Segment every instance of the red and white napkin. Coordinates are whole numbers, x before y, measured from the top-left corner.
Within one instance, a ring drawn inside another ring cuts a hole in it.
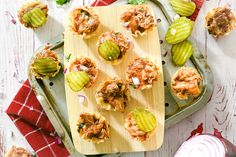
[[[64,145],[59,141],[54,128],[51,123],[47,117],[35,95],[32,88],[31,88],[28,79],[20,89],[8,108],[6,112],[12,120],[16,126],[25,138],[29,143],[37,155],[39,157],[68,157],[69,153],[66,149]],[[103,6],[108,5],[114,2],[116,0],[97,0],[90,6]],[[201,9],[198,7],[199,10],[195,13],[194,18],[195,19],[198,12]],[[202,0],[193,0],[197,2],[202,2]]]

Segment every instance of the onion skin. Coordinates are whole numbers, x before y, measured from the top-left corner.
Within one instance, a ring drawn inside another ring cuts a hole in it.
[[[236,146],[235,146],[230,142],[222,137],[221,135],[219,136],[215,134],[214,135],[210,134],[199,134],[201,135],[196,135],[192,137],[183,143],[177,152],[174,157],[232,157],[236,156]]]

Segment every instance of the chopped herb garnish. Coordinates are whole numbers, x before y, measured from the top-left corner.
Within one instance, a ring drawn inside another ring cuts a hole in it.
[[[132,86],[134,88],[136,88],[136,86],[133,82],[129,85]]]
[[[56,3],[59,5],[63,5],[71,0],[56,0]]]
[[[81,131],[79,130],[83,128],[85,124],[84,123],[80,123],[82,124],[79,124],[79,128],[78,131]]]
[[[72,54],[71,53],[66,56],[65,57],[65,58],[68,63],[70,59]]]
[[[81,13],[87,15],[85,16],[90,16],[90,15],[87,11],[83,10],[81,10]]]
[[[128,0],[128,4],[139,5],[145,2],[147,0]]]
[[[123,84],[121,83],[117,83],[117,85],[119,88],[120,90]]]

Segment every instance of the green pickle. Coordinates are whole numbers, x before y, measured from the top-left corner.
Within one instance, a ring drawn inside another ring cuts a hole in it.
[[[182,42],[172,46],[171,53],[172,51],[172,57],[173,61],[177,66],[181,66],[185,64],[186,62],[191,56],[193,52],[193,48],[192,44],[188,41],[183,41],[185,42]]]
[[[118,59],[118,58],[120,54],[120,49],[118,45],[114,42],[111,40],[107,40],[105,41],[101,44],[100,44],[98,48],[98,53],[99,51],[100,56],[106,60],[111,61]]]
[[[83,89],[85,85],[89,82],[89,77],[87,73],[83,71],[76,71],[72,72],[69,72],[66,76],[66,80],[68,83],[71,89],[75,92],[77,92]]]
[[[50,58],[38,58],[37,60],[36,58],[33,64],[33,67],[32,67],[35,72],[41,75],[46,76],[51,76],[56,72],[58,71],[58,68],[60,68],[59,62],[54,60]]]
[[[156,119],[154,115],[150,112],[149,111],[142,108],[137,108],[132,111],[132,115],[139,128],[140,129],[145,132],[149,132],[153,131],[156,127],[157,123],[156,125]]]
[[[189,19],[188,19],[185,17],[178,17],[180,18],[176,19],[168,29],[165,39],[168,44],[176,44],[181,42],[185,40],[191,35],[194,23]]]
[[[23,21],[29,25],[32,25],[33,28],[37,28],[41,26],[46,23],[47,19],[45,13],[39,8],[35,8],[31,10],[23,15],[22,20],[23,18]]]
[[[195,3],[190,1],[190,2],[183,0],[171,0],[169,1],[173,9],[177,13],[181,16],[187,17],[191,16],[194,12],[196,8],[196,7]]]

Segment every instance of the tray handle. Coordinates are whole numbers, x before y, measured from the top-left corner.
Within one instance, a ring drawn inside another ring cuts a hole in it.
[[[169,0],[151,0],[152,2],[159,6],[160,6],[161,10],[163,11],[165,16],[170,24],[178,17],[180,16],[172,9],[172,8],[168,1]]]
[[[50,120],[51,121],[54,128],[58,128],[56,129],[57,131],[57,133],[60,138],[64,138],[65,136],[65,132],[64,134],[63,128],[57,118],[57,116],[52,110],[50,107],[50,105],[45,105],[43,106],[44,110],[47,110],[47,115]],[[43,104],[48,104],[50,103],[46,100],[48,99],[43,98],[45,97],[39,94],[36,95],[36,96],[40,103]]]

